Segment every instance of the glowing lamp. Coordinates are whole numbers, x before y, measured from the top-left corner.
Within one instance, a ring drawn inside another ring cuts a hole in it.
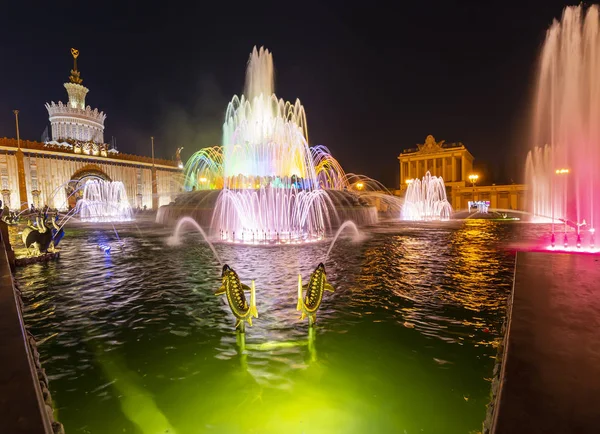
[[[200,177],[200,181],[201,183],[205,183],[207,182],[207,178],[203,177],[201,179]]]
[[[468,177],[469,181],[473,184],[478,181],[479,176],[476,174],[470,174]]]
[[[359,182],[356,184],[356,188],[359,190],[362,190],[364,186],[365,185],[361,182]]]
[[[569,173],[569,169],[564,169],[565,168],[561,169],[556,169],[555,173],[558,174],[567,174]]]
[[[412,184],[414,181],[414,179],[406,179],[405,183],[408,185]]]

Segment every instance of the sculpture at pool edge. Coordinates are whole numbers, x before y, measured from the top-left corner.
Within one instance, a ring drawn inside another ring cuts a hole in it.
[[[251,287],[241,283],[239,277],[235,271],[225,264],[222,271],[222,284],[214,295],[220,295],[225,294],[232,312],[236,318],[236,323],[235,328],[244,334],[245,330],[245,320],[252,327],[252,317],[258,318],[258,313],[256,307],[255,287],[254,280],[251,283]],[[250,304],[249,306],[244,294],[245,290],[250,292]]]
[[[316,321],[316,313],[321,304],[324,291],[334,292],[334,288],[327,282],[325,268],[323,263],[320,263],[310,277],[309,283],[303,288],[301,274],[299,274],[298,283],[298,297],[297,310],[302,312],[300,319],[309,318],[309,325],[313,325]],[[303,289],[306,289],[306,295],[303,300]]]

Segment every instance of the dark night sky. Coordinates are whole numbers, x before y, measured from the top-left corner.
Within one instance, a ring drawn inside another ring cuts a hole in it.
[[[327,6],[309,2],[184,2],[139,3],[134,4],[99,2],[44,2],[35,7],[28,2],[14,2],[2,12],[0,58],[3,62],[0,79],[0,136],[15,137],[13,108],[20,109],[21,137],[38,141],[48,122],[44,102],[68,100],[64,86],[72,64],[69,48],[76,47],[81,53],[78,64],[85,86],[90,89],[86,103],[107,113],[105,141],[115,135],[120,152],[150,155],[150,135],[155,135],[157,157],[172,158],[177,146],[184,146],[184,159],[199,148],[220,143],[221,127],[227,102],[243,89],[246,62],[253,45],[263,45],[273,51],[276,71],[276,93],[287,100],[301,99],[307,112],[310,144],[326,144],[347,172],[364,173],[394,187],[398,181],[397,155],[432,134],[439,140],[464,142],[480,164],[493,172],[494,181],[520,180],[527,139],[528,110],[537,57],[547,28],[567,3],[545,0],[514,2],[411,2],[327,2]]]

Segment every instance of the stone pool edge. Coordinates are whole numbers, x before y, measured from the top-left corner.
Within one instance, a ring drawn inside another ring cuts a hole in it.
[[[487,406],[486,417],[483,423],[482,434],[494,434],[496,426],[502,386],[504,380],[506,355],[508,348],[508,340],[513,307],[516,279],[517,261],[518,255],[515,255],[515,261],[513,275],[513,284],[507,300],[506,315],[501,330],[502,338],[497,350],[496,362],[494,367],[491,388],[491,396],[490,401]]]

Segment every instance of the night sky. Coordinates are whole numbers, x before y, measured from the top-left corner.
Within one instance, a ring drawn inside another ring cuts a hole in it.
[[[276,71],[276,94],[287,100],[301,99],[307,113],[310,144],[327,145],[346,171],[373,176],[392,188],[398,185],[397,156],[402,150],[423,142],[428,133],[450,142],[462,141],[475,157],[485,183],[521,181],[528,138],[529,108],[538,54],[548,27],[567,3],[547,0],[512,2],[411,2],[327,2],[327,6],[305,2],[178,2],[142,3],[125,7],[127,2],[41,2],[36,7],[27,2],[12,2],[3,9],[0,50],[0,136],[16,137],[12,109],[19,108],[22,139],[40,140],[49,118],[43,103],[68,99],[63,83],[67,81],[72,64],[70,47],[80,49],[79,67],[84,85],[90,89],[85,103],[107,112],[105,142],[116,136],[118,151],[150,156],[150,136],[155,136],[156,157],[172,158],[178,146],[184,146],[184,160],[201,147],[219,144],[226,105],[233,95],[242,93],[247,58],[254,45],[263,45],[273,52]]]

